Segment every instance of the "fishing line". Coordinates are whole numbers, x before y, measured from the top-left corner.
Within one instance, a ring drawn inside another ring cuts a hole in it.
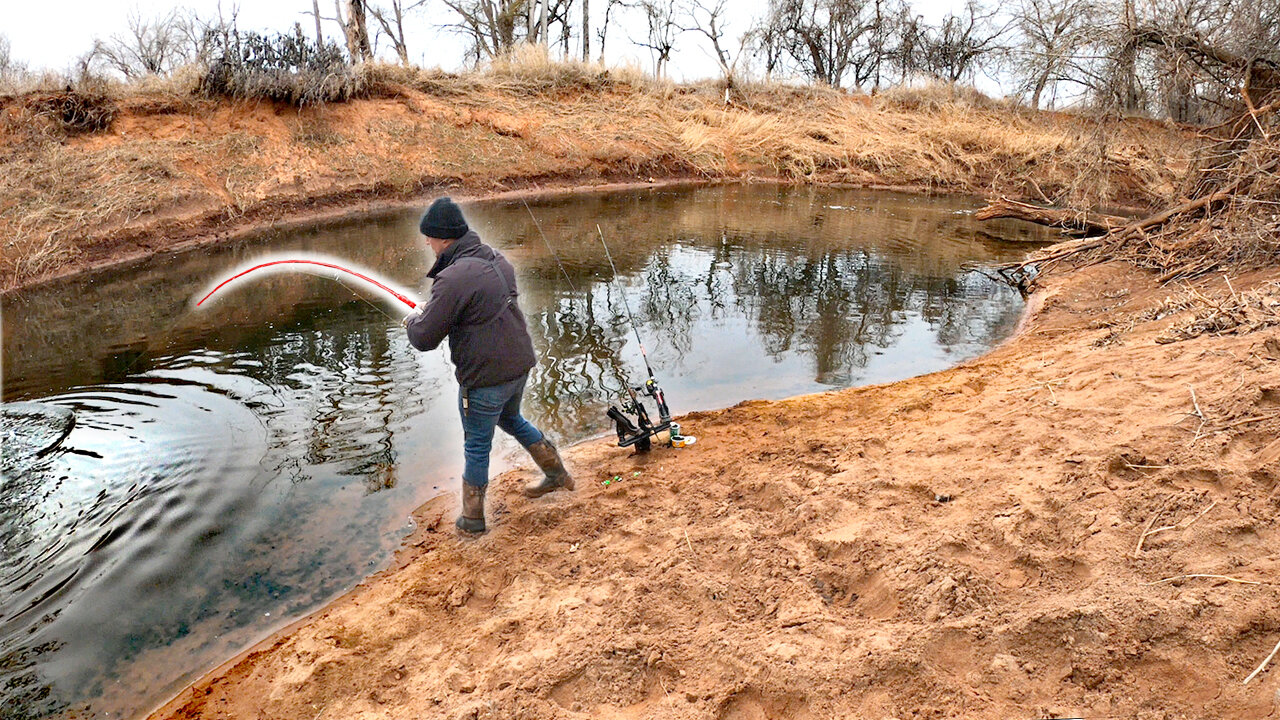
[[[367,305],[375,310],[394,323],[401,322],[392,316],[380,307],[370,301],[354,289],[341,280],[336,274],[331,278],[337,282]],[[307,273],[319,277],[327,277],[316,273]]]
[[[654,374],[651,368],[643,341],[638,331],[638,327],[630,310],[625,291],[617,281],[618,274],[600,227],[597,223],[597,229],[613,274],[612,284],[618,288],[628,319],[635,334],[649,378],[653,378]]]
[[[538,232],[547,248],[552,255],[571,289],[576,294],[577,290],[569,276],[563,263],[558,255],[551,246],[547,238],[543,232],[539,222],[525,199],[521,196],[521,201],[532,219]]]
[[[561,258],[551,245],[542,229],[539,221],[526,200],[522,196],[521,201],[534,223],[545,245],[552,256],[572,291],[576,294],[577,290],[573,283]],[[624,371],[616,365],[611,365],[612,374],[621,387],[615,391],[601,383],[601,387],[612,394],[622,395],[630,384]],[[628,317],[634,329],[635,325],[628,307],[627,311]],[[597,229],[604,245],[603,234],[598,224]],[[604,244],[606,255],[608,256],[607,244]],[[645,350],[641,342],[642,356]],[[612,269],[613,264],[610,256],[609,261]],[[647,355],[644,359],[648,369]],[[637,330],[637,340],[640,340]],[[601,370],[606,369],[601,364]],[[653,377],[651,369],[649,375]],[[625,293],[623,298],[625,306]],[[616,267],[614,273],[616,277]]]

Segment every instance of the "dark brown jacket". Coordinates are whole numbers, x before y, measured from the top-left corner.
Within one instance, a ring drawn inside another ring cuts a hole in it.
[[[523,315],[519,308],[514,268],[501,254],[481,242],[475,231],[470,231],[446,248],[427,275],[435,281],[425,309],[406,323],[410,343],[420,351],[434,350],[447,337],[458,383],[468,389],[502,384],[517,379],[535,366],[536,358]]]

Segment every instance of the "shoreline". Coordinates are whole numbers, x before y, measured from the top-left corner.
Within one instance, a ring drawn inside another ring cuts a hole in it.
[[[1160,202],[1173,191],[1178,166],[1185,163],[1186,131],[1141,120],[1123,120],[1110,129],[1105,151],[1094,145],[1088,120],[1056,113],[1037,113],[945,95],[923,102],[818,92],[797,105],[791,88],[753,89],[729,107],[718,96],[623,84],[604,88],[547,88],[534,93],[487,80],[462,87],[400,88],[392,95],[304,109],[231,101],[192,102],[176,95],[140,93],[120,95],[113,125],[90,134],[67,134],[26,110],[20,98],[0,102],[0,170],[9,180],[9,195],[0,206],[0,234],[6,247],[0,262],[2,294],[92,269],[245,236],[273,226],[334,220],[364,212],[416,205],[445,191],[472,199],[616,189],[671,183],[739,181],[1019,197],[1050,196],[1076,203],[1139,206]]]
[[[197,685],[227,675],[238,665],[256,655],[278,647],[283,640],[339,604],[354,601],[367,586],[381,578],[403,570],[420,555],[414,550],[421,544],[413,542],[424,524],[438,525],[457,509],[457,492],[446,490],[424,502],[410,513],[415,528],[402,540],[386,567],[361,579],[355,586],[309,613],[290,622],[199,676],[172,696],[136,717],[150,720],[178,710],[187,695],[194,695]],[[779,400],[747,400],[737,404],[788,402],[857,390],[888,389],[897,384],[948,373],[980,361],[987,356],[1016,341],[1025,333],[1030,331],[1043,307],[1048,291],[1034,294],[1024,302],[1024,307],[1014,331],[986,353],[940,371],[896,381],[829,390],[792,396]],[[564,446],[561,450],[567,459],[584,448],[604,446],[625,453],[614,445],[615,437],[612,432],[604,432]],[[529,471],[528,462],[493,477],[493,483],[518,484],[511,481],[511,476],[521,477]],[[696,410],[672,419],[682,421],[690,417],[710,416],[730,412],[735,406],[711,410]],[[625,190],[651,186],[646,185],[627,185],[611,189]],[[459,200],[501,200],[497,197],[469,198],[459,196]],[[536,197],[570,193],[551,192],[525,196]],[[469,542],[476,539],[459,536],[458,542]],[[664,186],[682,185],[681,181],[674,181]]]
[[[424,206],[437,196],[450,194],[460,203],[497,202],[522,198],[528,200],[652,189],[762,184],[906,193],[927,196],[981,196],[968,189],[872,183],[800,182],[779,177],[748,176],[712,178],[685,176],[640,180],[615,180],[592,184],[580,184],[580,178],[568,177],[541,182],[532,181],[524,187],[485,190],[463,184],[439,187],[411,197],[401,197],[395,194],[346,201],[341,197],[319,201],[319,209],[287,209],[282,216],[230,222],[201,219],[175,236],[166,235],[164,227],[153,228],[136,237],[122,234],[102,257],[70,264],[53,273],[31,278],[17,285],[0,290],[0,298],[19,294],[28,289],[75,279],[84,275],[142,264],[161,254],[190,252],[253,238],[270,232],[294,230],[310,226],[350,221],[363,216],[401,211]],[[162,236],[170,242],[163,247],[156,245]],[[1134,207],[1124,209],[1139,213],[1144,209]]]

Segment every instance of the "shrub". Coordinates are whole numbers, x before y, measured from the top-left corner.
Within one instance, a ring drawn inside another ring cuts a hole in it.
[[[345,101],[362,93],[365,85],[347,61],[338,45],[327,43],[316,45],[298,31],[293,34],[266,35],[252,32],[233,32],[219,35],[212,40],[214,58],[196,90],[207,96],[224,96],[243,99],[263,99],[299,106]]]

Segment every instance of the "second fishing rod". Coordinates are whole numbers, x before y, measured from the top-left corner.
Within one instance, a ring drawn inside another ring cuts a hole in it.
[[[625,293],[618,280],[618,273],[602,229],[597,225],[597,231],[611,270],[610,282],[621,298],[626,316],[636,338],[644,364],[647,377],[644,383],[637,385],[628,381],[619,407],[611,403],[607,414],[614,425],[620,447],[634,447],[636,452],[643,453],[651,451],[653,438],[664,432],[668,434],[668,443],[682,447],[692,439],[681,436],[679,425],[673,422],[664,392],[658,382],[647,354],[647,351]],[[526,201],[525,206],[543,241],[572,289],[573,284],[561,259],[551,246],[531,208]],[[658,417],[655,423],[644,403],[643,397],[651,398],[656,407]]]

